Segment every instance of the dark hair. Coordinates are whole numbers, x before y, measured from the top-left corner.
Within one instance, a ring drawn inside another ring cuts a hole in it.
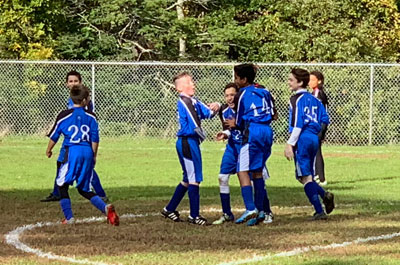
[[[257,67],[253,64],[241,64],[235,66],[234,69],[235,74],[241,78],[242,79],[247,78],[247,82],[250,84],[253,84],[254,82],[257,70]]]
[[[301,87],[306,88],[308,85],[310,79],[310,75],[308,71],[304,69],[298,68],[293,68],[291,71],[291,72],[298,82],[302,82],[302,83]]]
[[[181,78],[186,76],[190,76],[191,78],[191,74],[190,73],[185,71],[186,72],[182,72],[178,74],[173,78],[173,82],[175,83],[175,81]]]
[[[77,76],[80,82],[82,82],[82,78],[80,73],[76,71],[73,70],[73,71],[68,72],[66,76],[66,82],[68,82],[69,75],[70,76]]]
[[[313,71],[309,73],[311,74],[309,75],[314,75],[318,80],[319,81],[321,82],[319,83],[318,84],[318,89],[323,90],[324,84],[324,77],[322,73],[318,71]]]
[[[234,83],[228,83],[225,87],[223,91],[225,92],[226,90],[233,87],[237,93],[239,91],[239,87]]]
[[[81,104],[84,99],[88,99],[89,95],[89,88],[83,85],[74,85],[70,90],[70,97],[74,104]]]

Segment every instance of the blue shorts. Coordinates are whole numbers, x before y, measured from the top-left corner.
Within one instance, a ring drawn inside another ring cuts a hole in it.
[[[66,154],[68,158],[66,162],[62,163],[59,170],[57,175],[56,182],[58,186],[63,186],[64,184],[73,185],[74,181],[76,182],[76,187],[82,189],[83,191],[90,192],[90,183],[93,176],[93,170],[94,166],[93,159],[93,152],[91,146],[83,146],[75,145],[67,148],[67,152]]]
[[[202,171],[202,161],[200,149],[200,142],[198,138],[190,137],[178,137],[176,144],[176,148],[181,166],[183,171],[183,181],[190,183],[198,183],[202,182],[203,178]]]
[[[220,167],[220,174],[235,174],[237,169],[237,163],[241,145],[239,144],[233,144],[227,143],[225,151],[223,155]]]
[[[273,131],[269,125],[265,124],[250,123],[249,127],[245,129],[243,137],[243,142],[240,151],[237,169],[238,172],[243,171],[248,171],[261,172],[266,163],[267,160],[271,154],[271,150],[273,141]]]
[[[310,176],[308,175],[314,176],[315,162],[316,155],[319,147],[319,140],[318,135],[310,133],[301,133],[294,149],[294,154],[295,170],[296,178],[299,179],[304,176]]]

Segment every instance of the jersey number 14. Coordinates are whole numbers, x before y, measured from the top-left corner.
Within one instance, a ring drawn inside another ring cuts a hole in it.
[[[262,101],[262,106],[261,113],[258,113],[257,110],[257,106],[253,103],[249,106],[253,109],[254,113],[254,117],[260,116],[260,114],[270,114],[270,107],[269,107],[267,102],[265,98],[263,98]]]

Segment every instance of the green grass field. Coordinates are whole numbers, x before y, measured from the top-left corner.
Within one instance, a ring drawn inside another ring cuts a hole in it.
[[[283,157],[283,145],[275,145],[268,166],[271,176],[267,183],[268,191],[275,217],[274,223],[250,228],[243,225],[230,224],[222,226],[199,227],[184,223],[172,223],[158,215],[122,219],[120,227],[112,227],[103,222],[97,222],[64,226],[59,225],[39,228],[25,232],[21,237],[21,241],[33,248],[54,254],[110,264],[215,264],[252,258],[256,255],[263,256],[262,260],[251,264],[400,264],[400,237],[384,240],[379,240],[337,248],[311,251],[289,257],[279,257],[265,258],[265,256],[310,246],[324,246],[363,238],[400,232],[400,146],[365,147],[323,146],[328,182],[327,189],[335,194],[337,207],[327,221],[312,222],[308,220],[313,211],[309,204],[302,187],[294,178],[294,165]],[[4,236],[10,231],[20,226],[48,221],[53,222],[61,220],[63,216],[58,203],[39,203],[40,199],[48,195],[52,187],[56,166],[57,151],[50,160],[45,155],[47,141],[17,138],[5,138],[0,141],[0,232],[2,236],[0,251],[0,264],[65,264],[69,262],[53,261],[20,251],[6,244]],[[119,214],[138,213],[156,214],[168,201],[181,177],[181,170],[176,154],[174,140],[166,141],[155,139],[102,139],[96,168],[108,196],[115,205]],[[200,190],[202,215],[212,221],[219,217],[220,213],[209,209],[220,208],[218,181],[219,165],[224,147],[223,143],[207,142],[202,145],[204,180]],[[76,219],[100,215],[89,202],[80,197],[75,189],[71,189],[72,206]],[[232,204],[234,208],[243,208],[237,177],[232,175],[231,182]],[[186,197],[178,210],[188,210],[188,201]]]

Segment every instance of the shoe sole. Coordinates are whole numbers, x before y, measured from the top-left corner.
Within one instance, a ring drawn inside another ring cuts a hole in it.
[[[245,222],[249,221],[249,220],[257,217],[258,213],[254,212],[256,213],[254,213],[250,215],[246,216],[247,217],[240,222],[234,222],[237,224],[241,224]]]

